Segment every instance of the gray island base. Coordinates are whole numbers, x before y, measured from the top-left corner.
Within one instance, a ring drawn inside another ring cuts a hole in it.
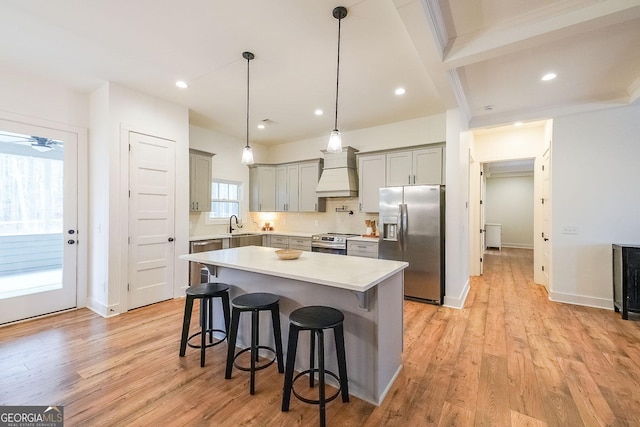
[[[207,265],[218,281],[229,284],[231,299],[244,293],[259,292],[269,292],[280,296],[280,316],[285,353],[288,334],[288,318],[292,311],[303,306],[316,305],[326,305],[341,310],[345,316],[344,326],[349,388],[350,394],[376,405],[381,403],[402,368],[401,360],[403,345],[403,270],[409,265],[404,262],[383,260],[310,252],[304,252],[297,260],[279,260],[273,248],[249,246],[180,256],[183,260],[194,261]],[[300,333],[295,369],[300,372],[308,367],[309,333]],[[338,373],[332,332],[328,330],[325,337],[326,369]],[[260,342],[273,347],[274,342],[271,323],[265,316],[260,322]],[[249,345],[250,316],[242,316],[237,346],[245,348]],[[221,308],[214,306],[214,327],[219,328],[224,325]],[[327,377],[329,384],[334,379]]]

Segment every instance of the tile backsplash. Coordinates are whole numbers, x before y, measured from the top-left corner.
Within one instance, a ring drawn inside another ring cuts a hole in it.
[[[259,230],[267,221],[277,231],[308,232],[314,233],[329,232],[336,232],[360,234],[364,234],[366,230],[365,220],[375,220],[378,224],[378,213],[359,213],[358,208],[358,198],[328,198],[326,202],[326,212],[314,213],[257,212],[249,212],[249,218],[241,218],[244,223],[244,229],[248,231]],[[220,233],[228,232],[228,224],[206,224],[207,213],[191,213],[190,218],[190,235],[200,235]],[[345,211],[336,212],[336,209],[342,210],[343,206]]]

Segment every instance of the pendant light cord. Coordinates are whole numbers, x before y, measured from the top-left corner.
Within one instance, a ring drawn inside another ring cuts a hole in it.
[[[339,24],[338,25],[338,36],[337,57],[337,61],[336,84],[336,98],[335,113],[334,130],[338,130],[337,122],[338,120],[338,108],[339,86],[339,80],[340,58],[340,51],[341,29],[341,20],[343,19],[338,19]]]
[[[249,147],[249,102],[250,82],[249,75],[250,69],[249,65],[251,58],[247,56],[247,106],[246,127],[246,146]]]

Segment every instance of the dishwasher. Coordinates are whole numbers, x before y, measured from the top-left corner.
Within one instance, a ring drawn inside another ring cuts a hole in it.
[[[190,267],[189,282],[190,286],[198,285],[202,283],[208,283],[209,279],[209,272],[205,265],[195,262],[190,262]],[[223,249],[223,239],[211,239],[209,240],[204,240],[192,241],[190,244],[190,253],[195,253]]]

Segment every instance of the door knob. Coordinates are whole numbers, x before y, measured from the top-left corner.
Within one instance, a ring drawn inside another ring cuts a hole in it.
[[[68,231],[68,235],[69,234],[73,235],[75,232],[75,230],[71,229],[69,229]]]
[[[173,242],[174,240],[175,239],[171,237],[169,238],[168,239],[169,242]]]
[[[71,239],[67,241],[68,244],[73,245],[75,242],[75,240]]]

